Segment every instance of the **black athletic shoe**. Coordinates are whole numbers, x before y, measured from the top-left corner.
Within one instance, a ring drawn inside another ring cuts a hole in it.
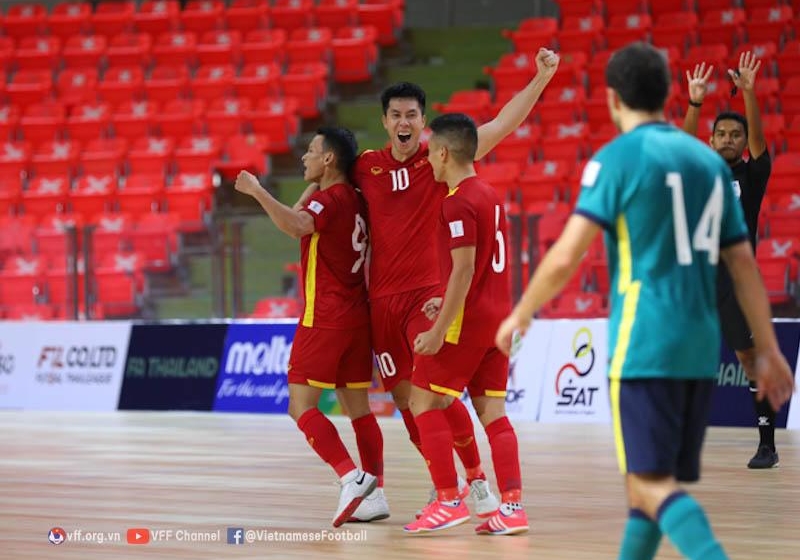
[[[777,452],[772,450],[768,445],[761,445],[758,449],[755,455],[752,457],[747,466],[751,469],[767,469],[777,467],[779,464],[779,457]]]

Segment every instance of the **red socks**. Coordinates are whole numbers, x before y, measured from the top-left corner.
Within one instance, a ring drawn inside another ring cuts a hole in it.
[[[383,487],[383,440],[381,431],[374,414],[371,413],[351,421],[354,430],[363,470],[378,477],[378,487]]]
[[[419,431],[414,417],[410,409],[405,409],[400,411],[411,441],[418,450],[424,456],[421,445],[421,441]]]
[[[428,465],[432,480],[438,492],[440,500],[450,501],[458,499],[457,476],[453,455],[453,438],[450,426],[442,410],[430,410],[419,415],[415,418],[416,424],[422,437],[422,451]]]
[[[485,475],[482,469],[480,457],[474,434],[473,424],[466,407],[460,399],[454,399],[450,406],[443,410],[454,436],[454,448],[466,470],[467,482],[471,483],[474,479],[485,479]]]
[[[297,422],[298,427],[304,434],[309,444],[324,462],[329,464],[335,471],[339,477],[343,476],[356,468],[356,467],[332,422],[322,414],[318,408],[311,408],[301,415]]]
[[[510,501],[519,502],[521,491],[521,479],[517,438],[513,428],[508,419],[504,416],[489,424],[485,429],[491,449],[493,462],[498,485],[504,503]]]

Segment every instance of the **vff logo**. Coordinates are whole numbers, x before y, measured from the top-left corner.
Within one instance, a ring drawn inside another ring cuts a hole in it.
[[[568,363],[562,366],[556,376],[555,385],[556,394],[560,397],[556,404],[561,407],[592,406],[594,395],[600,388],[596,386],[588,386],[584,384],[576,385],[577,381],[589,375],[594,367],[595,359],[595,352],[592,342],[592,334],[590,328],[582,327],[575,334],[572,341],[572,349],[575,363]]]

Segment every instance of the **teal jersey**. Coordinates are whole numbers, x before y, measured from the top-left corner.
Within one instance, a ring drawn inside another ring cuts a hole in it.
[[[715,377],[718,368],[720,331],[716,302],[716,277],[721,248],[747,239],[747,230],[742,211],[732,187],[732,176],[728,165],[718,154],[693,137],[666,123],[648,123],[620,136],[601,149],[585,167],[575,212],[604,227],[611,282],[609,332],[610,357],[609,376],[613,379],[652,378],[702,379]]]

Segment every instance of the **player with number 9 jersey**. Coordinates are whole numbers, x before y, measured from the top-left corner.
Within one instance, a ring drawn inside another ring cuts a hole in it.
[[[666,123],[654,122],[641,125],[618,137],[598,152],[585,167],[575,211],[605,228],[611,280],[611,309],[609,327],[609,347],[615,350],[609,373],[611,378],[714,378],[718,368],[720,331],[716,303],[716,280],[720,249],[747,239],[747,231],[741,207],[733,191],[731,171],[723,160],[706,145]],[[656,334],[647,326],[665,324]]]
[[[301,238],[301,264],[305,304],[300,323],[303,327],[313,327],[342,330],[366,325],[369,321],[369,314],[363,268],[366,260],[367,242],[366,209],[362,198],[351,185],[340,183],[313,194],[302,208],[314,218],[315,232]]]

